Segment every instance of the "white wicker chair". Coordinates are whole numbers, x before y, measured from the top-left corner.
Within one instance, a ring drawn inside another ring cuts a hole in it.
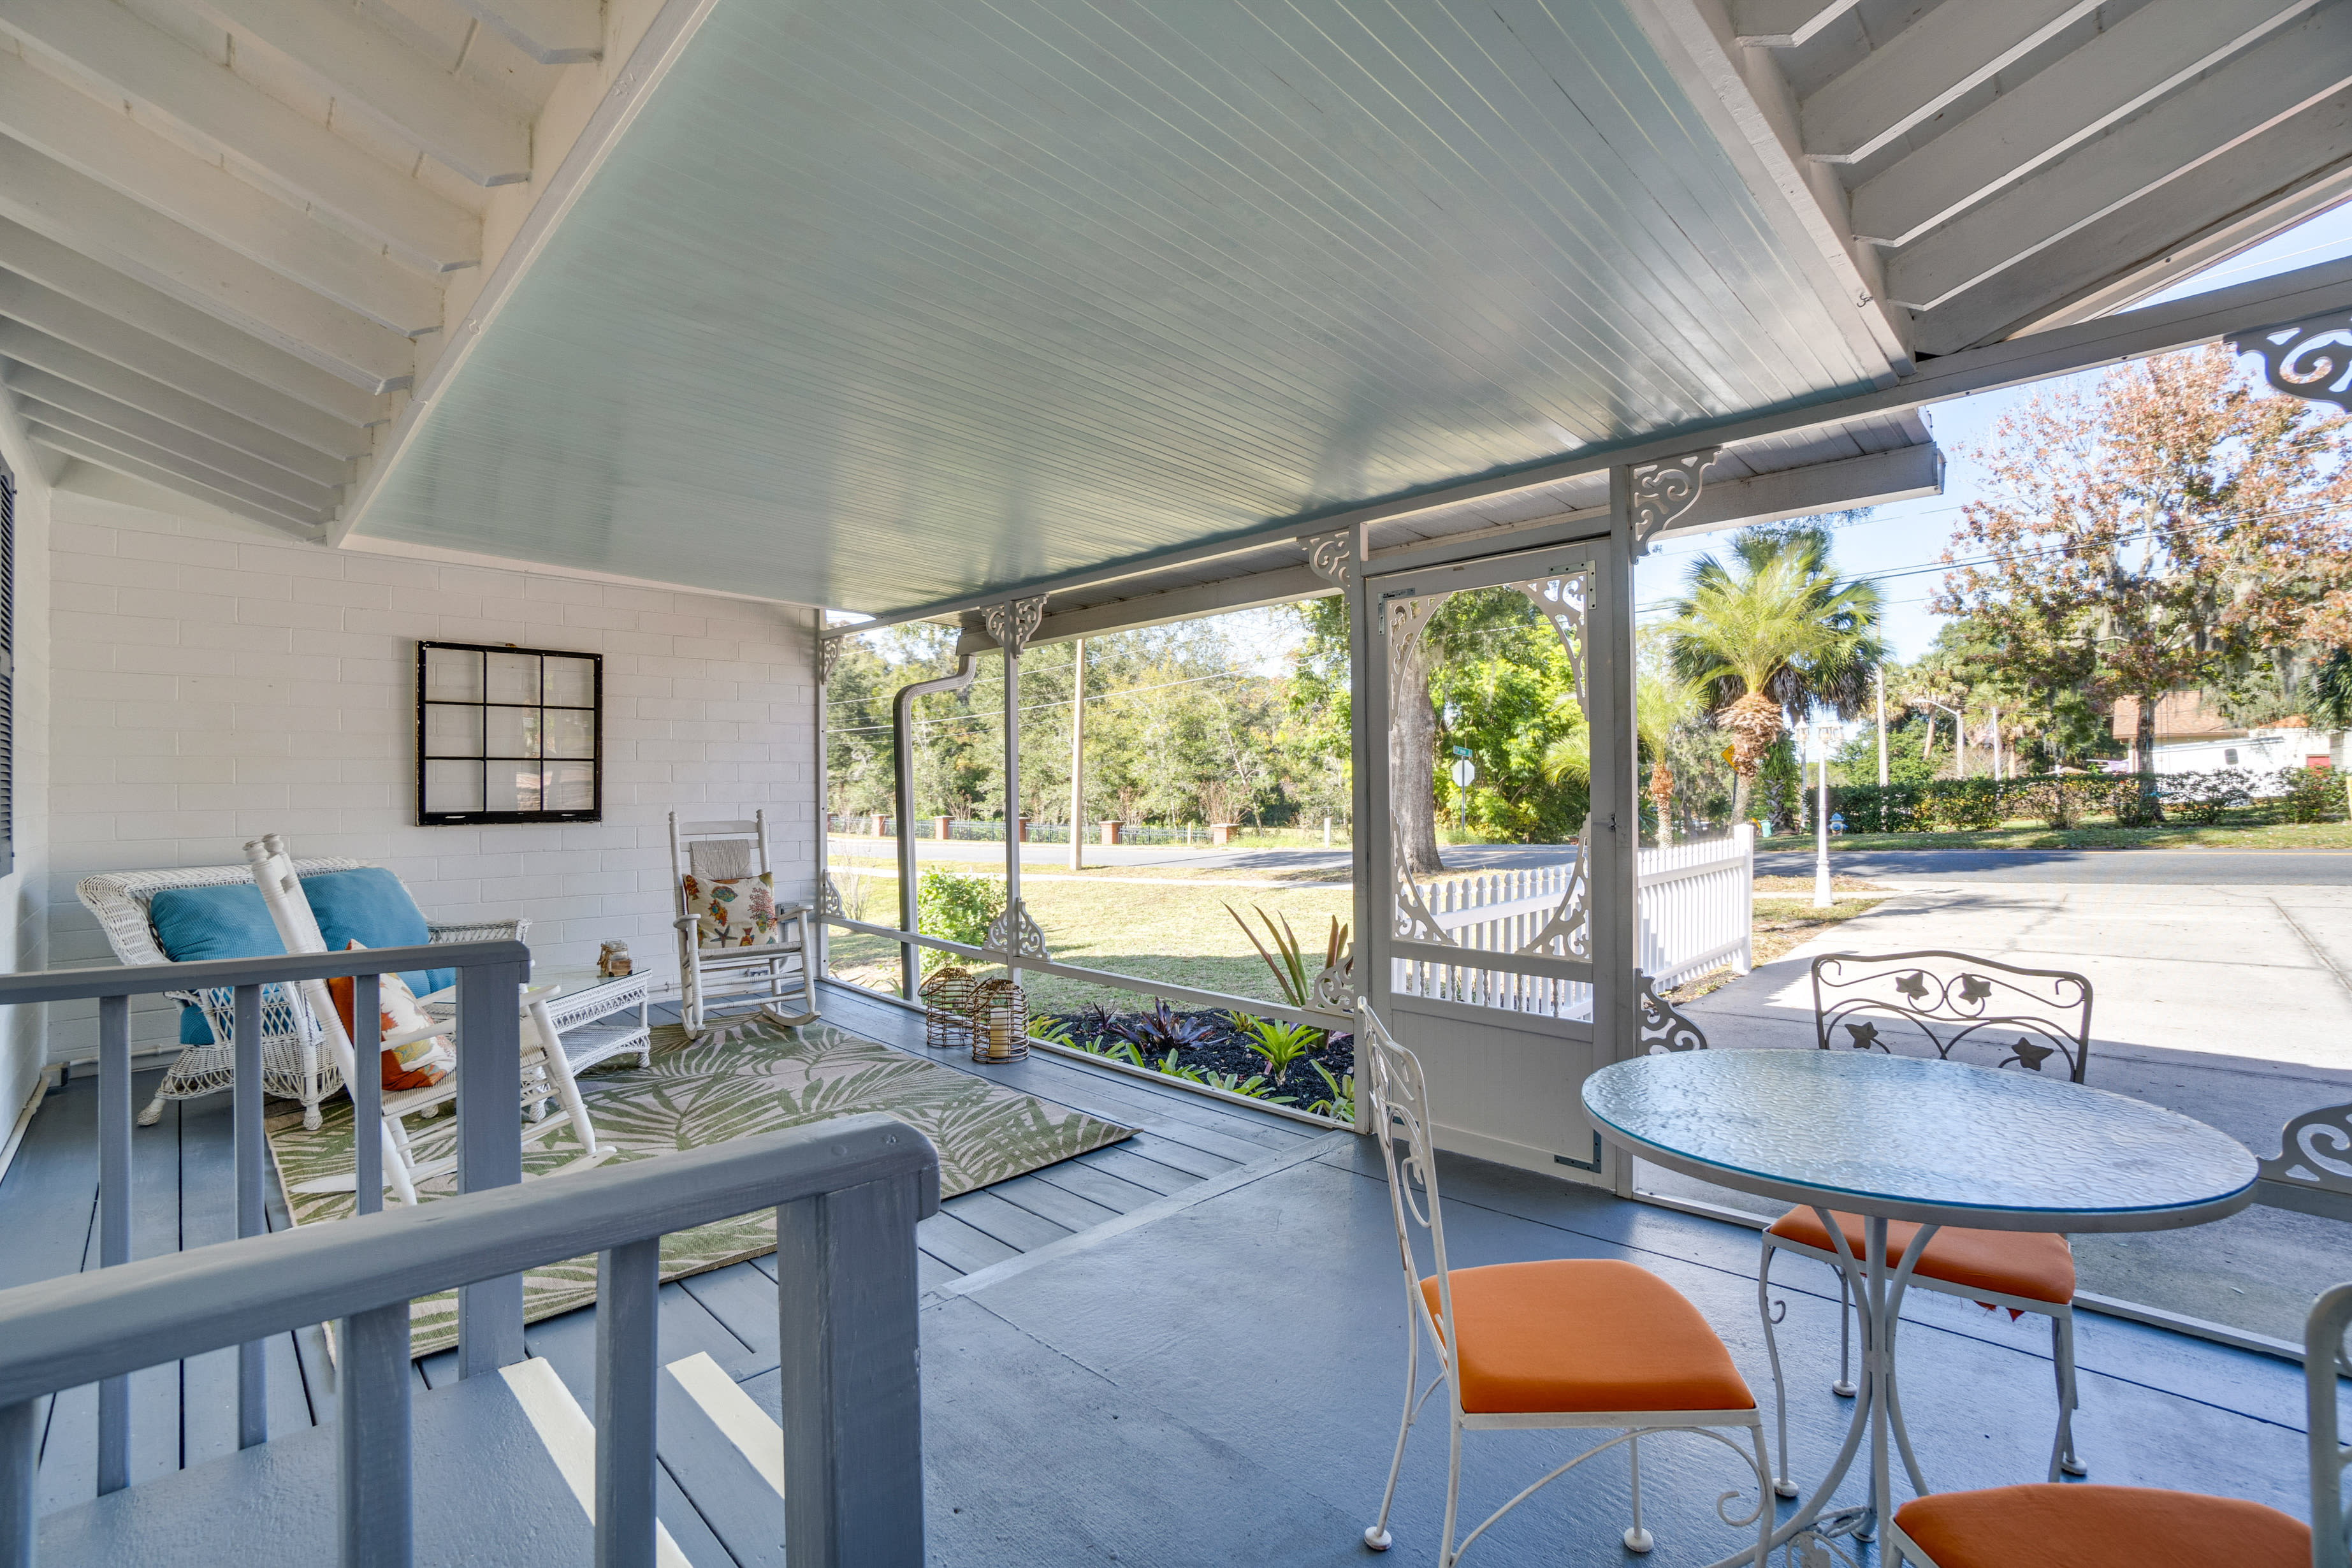
[[[94,875],[77,883],[78,896],[98,919],[118,959],[127,965],[169,963],[153,930],[149,909],[155,895],[167,889],[252,882],[248,865],[200,867]],[[341,1074],[320,1053],[323,1037],[311,1012],[274,984],[264,989],[262,1058],[265,1092],[301,1102],[307,1129],[320,1124],[319,1103],[341,1087]],[[226,1089],[233,1081],[233,993],[224,989],[205,994],[170,993],[172,999],[201,1006],[213,1031],[214,1044],[185,1047],[167,1070],[162,1086],[137,1119],[142,1126],[157,1122],[164,1100],[195,1098]],[[527,918],[485,922],[428,923],[431,942],[443,943],[522,938],[530,922]],[[292,862],[300,877],[362,868],[372,862],[330,857]]]

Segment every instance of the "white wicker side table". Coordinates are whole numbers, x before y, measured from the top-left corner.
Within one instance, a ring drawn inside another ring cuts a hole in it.
[[[545,1005],[575,1075],[617,1056],[634,1051],[639,1067],[650,1066],[650,1030],[647,982],[644,974],[606,978],[591,967],[570,968],[533,964],[531,987],[556,987]],[[456,992],[454,986],[421,1000],[428,1016],[449,1020],[455,1017]]]

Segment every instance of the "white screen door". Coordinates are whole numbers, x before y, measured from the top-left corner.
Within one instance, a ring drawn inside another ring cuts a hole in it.
[[[1609,1057],[1596,1053],[1594,1022],[1617,1004],[1609,973],[1595,968],[1595,936],[1629,915],[1612,875],[1616,820],[1630,821],[1631,760],[1616,731],[1612,649],[1618,631],[1604,539],[1368,579],[1374,728],[1370,762],[1373,893],[1363,980],[1382,1016],[1427,1068],[1442,1146],[1559,1176],[1600,1180],[1603,1164],[1579,1097],[1583,1079]]]

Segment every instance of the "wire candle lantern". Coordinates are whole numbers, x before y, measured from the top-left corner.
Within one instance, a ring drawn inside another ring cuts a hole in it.
[[[918,994],[925,1007],[925,1042],[930,1049],[950,1049],[971,1046],[978,1055],[972,1008],[976,982],[969,971],[956,965],[942,967],[922,982]]]
[[[1003,1063],[1023,1060],[1029,1053],[1027,1028],[1029,1017],[1024,988],[1010,979],[1000,977],[981,982],[971,993],[969,1019],[971,1031],[971,1056],[974,1062]]]

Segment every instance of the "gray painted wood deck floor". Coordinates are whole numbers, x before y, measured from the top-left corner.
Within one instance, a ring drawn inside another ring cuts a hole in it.
[[[1357,1141],[1067,1063],[1040,1058],[987,1075],[1147,1129],[1142,1138],[956,1201],[924,1228],[924,1396],[931,1560],[946,1563],[1357,1564],[1393,1439],[1406,1321],[1386,1195],[1373,1152]],[[2304,1512],[2301,1377],[2291,1365],[2091,1315],[2080,1321],[2080,1444],[2095,1481],[2208,1489]],[[1481,1163],[1441,1159],[1450,1241],[1457,1268],[1530,1258],[1625,1258],[1658,1271],[1701,1306],[1759,1393],[1769,1385],[1756,1310],[1754,1233]],[[1913,1293],[1901,1349],[1906,1404],[1930,1481],[1955,1488],[2040,1479],[2053,1415],[2046,1331],[1954,1299]],[[782,1502],[681,1385],[661,1379],[661,1518],[696,1568],[781,1563]],[[163,1472],[227,1447],[226,1371],[193,1363],[148,1374],[134,1445],[134,1470],[187,1532],[178,1561],[222,1561],[222,1535],[261,1483],[251,1454],[175,1477]],[[34,1123],[42,1142],[0,1187],[0,1231],[26,1241],[0,1256],[5,1281],[73,1268],[88,1247],[87,1115],[69,1090]],[[662,1290],[663,1363],[706,1352],[764,1410],[779,1408],[772,1277],[762,1260],[674,1283]],[[1498,1564],[1623,1564],[1624,1468],[1610,1459],[1558,1483],[1481,1541],[1476,1555]],[[1829,1276],[1783,1265],[1775,1289],[1786,1301],[1795,1474],[1807,1481],[1825,1468],[1851,1405],[1828,1393],[1837,1331]],[[1712,1508],[1741,1478],[1719,1449],[1665,1440],[1644,1445],[1645,1512],[1662,1563],[1706,1562],[1738,1545]],[[220,1224],[204,1200],[226,1129],[202,1103],[184,1109],[173,1133],[142,1132],[142,1206],[194,1244]],[[1475,1518],[1588,1440],[1573,1434],[1474,1434],[1465,1444],[1464,1502]],[[419,1433],[449,1444],[443,1467],[496,1436],[502,1416],[433,1359],[420,1364]],[[1433,1552],[1444,1500],[1443,1422],[1414,1436],[1391,1528],[1406,1558]],[[299,1430],[332,1411],[316,1342],[290,1337],[273,1355],[274,1416],[297,1436],[255,1454],[319,1443]],[[528,1346],[593,1410],[593,1308],[530,1327]],[[89,1414],[60,1399],[43,1495],[51,1507],[88,1494]],[[912,1039],[912,1016],[842,996],[830,1016],[879,1039]],[[574,1554],[556,1552],[475,1550],[467,1560],[541,1563]],[[302,1559],[284,1543],[237,1556],[243,1568]],[[516,1462],[501,1479],[529,1486],[535,1462]]]
[[[828,985],[824,1005],[829,1020],[869,1037],[1139,1130],[1121,1143],[950,1200],[919,1227],[919,1279],[927,1293],[955,1289],[969,1277],[998,1278],[1008,1261],[1154,1206],[1234,1172],[1299,1151],[1319,1136],[1313,1127],[1046,1055],[996,1068],[923,1049],[919,1016]],[[47,1099],[0,1187],[0,1289],[96,1266],[95,1079],[83,1074]],[[142,1258],[234,1237],[228,1098],[167,1103],[162,1122],[134,1134],[134,1249]],[[134,1375],[131,1460],[134,1485],[236,1453],[235,1352],[226,1351]],[[667,1285],[662,1297],[665,1362],[708,1350],[740,1382],[775,1368],[774,1278],[766,1258]],[[95,1391],[85,1387],[54,1399],[45,1426],[39,1505],[45,1514],[92,1498],[95,1488]],[[332,1421],[334,1380],[322,1332],[315,1329],[270,1342],[270,1428],[275,1436]],[[587,1380],[593,1309],[530,1327],[530,1352],[552,1360],[585,1404],[593,1401]],[[674,1524],[681,1544],[698,1563],[768,1561],[721,1549],[716,1537]],[[454,1384],[454,1352],[419,1361],[419,1384],[428,1389]],[[716,1440],[698,1411],[683,1401],[670,1429]],[[273,1184],[268,1208],[273,1230],[289,1223]],[[697,1514],[670,1479],[665,1506]],[[144,1104],[156,1079],[148,1073],[136,1084],[136,1103]],[[691,1544],[698,1532],[715,1557]]]

